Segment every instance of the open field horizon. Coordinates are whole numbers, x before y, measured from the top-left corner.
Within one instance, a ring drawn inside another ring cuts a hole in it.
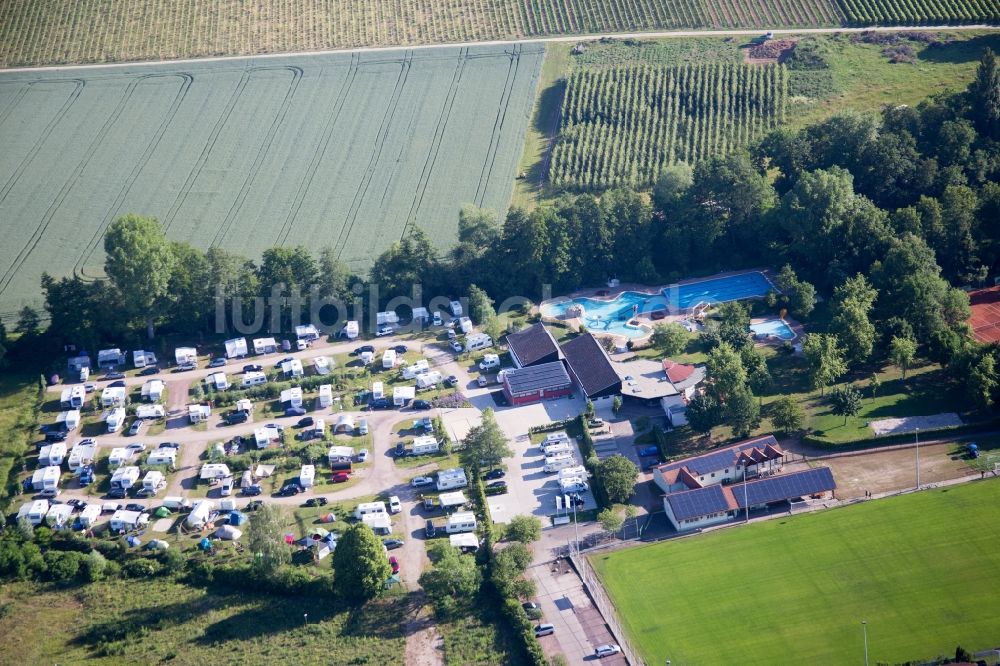
[[[0,312],[9,314],[25,303],[40,304],[40,274],[100,276],[103,264],[102,234],[114,217],[131,212],[157,217],[170,237],[199,247],[220,246],[255,259],[266,249],[278,245],[334,246],[345,263],[359,271],[414,225],[422,227],[439,246],[447,248],[454,239],[460,206],[469,203],[504,213],[509,200],[544,53],[542,46],[513,46],[382,54],[334,54],[263,62],[233,61],[60,72],[0,73],[0,218],[11,221],[0,254]]]

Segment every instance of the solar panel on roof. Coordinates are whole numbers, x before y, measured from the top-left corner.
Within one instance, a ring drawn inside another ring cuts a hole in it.
[[[769,478],[757,481],[753,481],[733,487],[733,495],[737,503],[741,508],[785,500],[834,490],[836,486],[830,469],[823,467]]]
[[[727,511],[729,507],[721,486],[711,486],[706,488],[667,495],[667,499],[676,520],[684,520],[721,512]]]

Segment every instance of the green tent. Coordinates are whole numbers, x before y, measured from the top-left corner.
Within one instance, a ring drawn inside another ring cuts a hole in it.
[[[160,506],[155,512],[155,517],[159,518],[163,518],[168,517],[172,514],[171,510],[164,506]]]

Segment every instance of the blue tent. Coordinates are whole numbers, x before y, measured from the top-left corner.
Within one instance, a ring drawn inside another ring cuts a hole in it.
[[[212,546],[210,541],[206,536],[199,542],[199,547],[204,551],[210,550]]]
[[[134,536],[129,536],[125,539],[130,547],[137,547],[141,545],[141,541],[138,537]]]
[[[238,526],[242,525],[247,522],[248,516],[245,514],[238,511],[232,511],[229,515],[228,521],[230,525]]]

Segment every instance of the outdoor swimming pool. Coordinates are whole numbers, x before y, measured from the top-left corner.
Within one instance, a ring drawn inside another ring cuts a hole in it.
[[[634,338],[642,337],[648,333],[648,328],[628,326],[628,321],[637,314],[647,314],[653,310],[666,308],[666,304],[663,297],[635,292],[624,292],[615,299],[605,300],[580,297],[565,301],[542,306],[541,311],[543,315],[556,318],[564,317],[569,309],[575,306],[580,306],[584,309],[581,319],[587,329],[595,333],[605,333]]]
[[[710,279],[679,285],[674,285],[663,289],[663,295],[673,307],[682,310],[687,310],[701,303],[719,303],[765,296],[774,288],[761,272],[752,272]]]
[[[755,324],[751,324],[750,327],[755,336],[762,337],[772,336],[784,340],[792,340],[797,336],[784,320],[778,319],[765,321]]]

